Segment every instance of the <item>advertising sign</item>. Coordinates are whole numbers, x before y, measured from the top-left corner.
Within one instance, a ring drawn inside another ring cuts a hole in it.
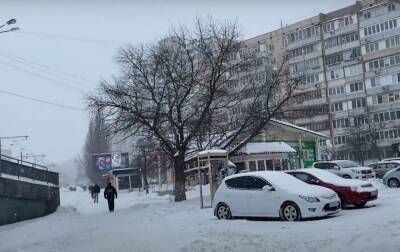
[[[129,155],[128,153],[114,152],[115,153],[110,153],[94,154],[93,157],[93,162],[94,168],[96,171],[103,172],[108,172],[112,170],[112,169],[127,168],[129,167]]]
[[[93,156],[93,160],[94,168],[96,171],[103,172],[108,172],[112,170],[112,155],[109,153],[104,153],[102,154],[94,154]]]
[[[114,152],[112,155],[112,168],[120,168],[121,166],[121,153],[119,152]]]

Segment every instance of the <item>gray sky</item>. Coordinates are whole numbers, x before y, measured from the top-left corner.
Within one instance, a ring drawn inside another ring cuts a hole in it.
[[[15,17],[21,30],[16,32],[0,34],[0,90],[79,108],[86,108],[83,94],[94,90],[97,82],[103,78],[108,78],[118,70],[112,59],[119,46],[128,43],[135,44],[150,43],[166,33],[170,25],[191,23],[194,17],[211,15],[217,19],[236,19],[242,29],[245,39],[279,28],[281,22],[289,24],[317,14],[321,12],[327,12],[353,4],[352,0],[288,0],[272,1],[268,0],[250,1],[229,0],[217,1],[208,0],[202,1],[147,1],[105,0],[0,0],[0,21]],[[29,135],[29,140],[20,142],[16,144],[36,154],[47,154],[46,160],[50,162],[59,162],[72,157],[81,151],[85,139],[89,115],[85,112],[47,105],[0,93],[0,136]],[[11,141],[3,143],[5,148],[10,148]],[[12,147],[15,151],[19,151],[19,147]]]

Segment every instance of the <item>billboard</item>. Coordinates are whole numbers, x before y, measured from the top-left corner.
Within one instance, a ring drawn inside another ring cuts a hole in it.
[[[115,153],[110,153],[94,154],[93,157],[93,162],[94,168],[96,171],[103,172],[109,172],[113,169],[122,168],[128,168],[129,166],[129,155],[128,153],[114,152]]]
[[[102,154],[94,154],[93,157],[93,162],[94,168],[96,171],[103,172],[108,172],[112,170],[112,155],[109,153],[104,153]]]

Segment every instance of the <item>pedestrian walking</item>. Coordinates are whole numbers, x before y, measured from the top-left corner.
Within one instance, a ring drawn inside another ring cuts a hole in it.
[[[93,187],[93,195],[94,203],[98,203],[98,196],[100,192],[100,188],[98,184],[96,183]]]
[[[90,193],[92,200],[94,198],[93,191],[93,185],[90,185],[89,188],[89,195]]]
[[[107,199],[108,203],[109,211],[112,212],[114,211],[114,198],[116,199],[118,195],[117,196],[117,192],[115,188],[116,187],[113,187],[111,183],[108,183],[108,186],[105,188],[104,193],[104,198]]]

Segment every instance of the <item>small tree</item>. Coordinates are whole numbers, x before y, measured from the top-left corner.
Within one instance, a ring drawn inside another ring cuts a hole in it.
[[[185,200],[185,152],[197,144],[202,148],[218,145],[235,152],[260,132],[271,119],[281,113],[298,82],[290,78],[285,59],[276,70],[272,70],[269,64],[260,64],[254,50],[240,42],[240,35],[237,25],[233,23],[218,24],[211,20],[204,22],[197,20],[193,29],[184,28],[172,29],[169,35],[155,44],[149,46],[125,47],[118,52],[117,61],[121,67],[121,75],[110,82],[101,82],[99,93],[88,97],[90,107],[105,114],[110,131],[116,134],[121,132],[127,135],[150,135],[156,138],[174,166],[175,190],[175,201]],[[238,81],[239,75],[247,72],[250,76],[244,85],[230,86],[233,81]],[[233,113],[232,110],[240,108],[241,113]],[[231,145],[241,138],[240,144]],[[206,138],[209,144],[202,144]]]

